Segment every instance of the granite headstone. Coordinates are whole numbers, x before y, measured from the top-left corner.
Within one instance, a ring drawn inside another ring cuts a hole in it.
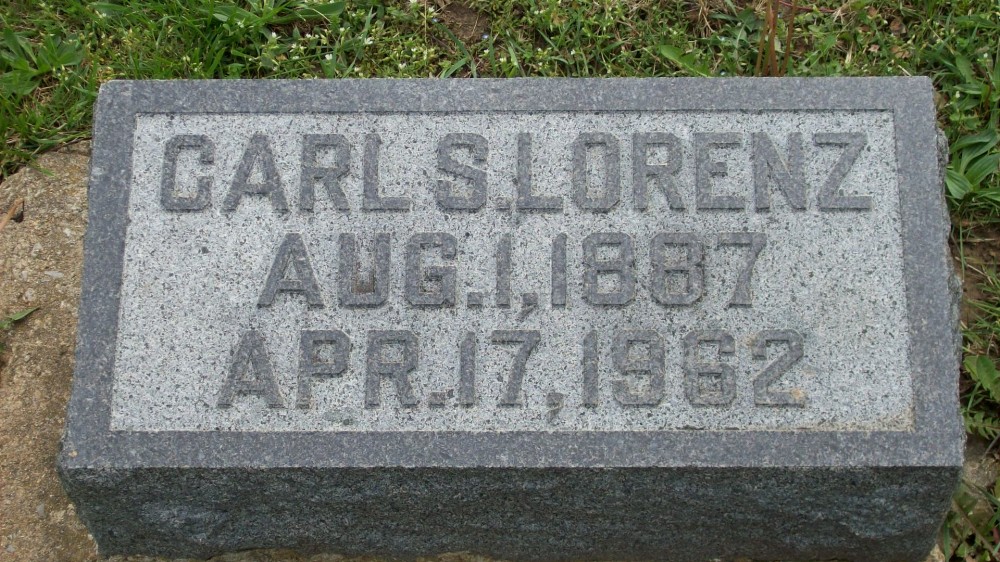
[[[516,559],[702,559],[715,558],[918,560],[929,550],[957,479],[964,441],[956,401],[958,333],[931,85],[926,78],[830,79],[385,80],[110,82],[101,89],[96,111],[76,377],[60,462],[63,483],[103,552],[195,557],[264,546],[403,557],[459,551]]]

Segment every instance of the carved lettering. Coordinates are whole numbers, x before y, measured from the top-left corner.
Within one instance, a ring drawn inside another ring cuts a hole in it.
[[[598,333],[595,331],[590,331],[584,336],[582,347],[583,393],[583,398],[582,402],[585,407],[593,408],[599,406],[599,355],[598,344],[599,346]]]
[[[278,250],[265,282],[263,290],[258,301],[258,306],[263,307],[271,306],[277,293],[281,292],[304,295],[309,305],[322,308],[324,304],[302,236],[298,233],[287,233]],[[290,269],[294,270],[295,277],[287,277]]]
[[[684,388],[688,401],[697,406],[728,406],[735,400],[736,394],[735,374],[732,365],[715,361],[702,361],[700,357],[700,348],[706,344],[717,346],[719,358],[735,355],[735,340],[729,333],[719,330],[689,332],[686,336],[684,342],[685,353]]]
[[[237,396],[257,396],[263,398],[269,408],[284,408],[285,404],[274,376],[271,360],[268,355],[264,338],[257,330],[251,330],[243,334],[234,350],[228,373],[218,397],[217,404],[219,408],[231,408]]]
[[[307,330],[300,333],[299,372],[296,405],[298,409],[312,409],[312,378],[319,376],[332,377],[341,375],[347,370],[350,351],[350,342],[346,334],[339,330]],[[331,361],[321,361],[319,357],[319,351],[321,347],[330,347],[332,357]]]
[[[375,244],[371,268],[363,272],[355,236],[351,234],[341,234],[339,238],[339,302],[344,307],[377,307],[386,303],[389,294],[391,249],[389,233],[380,233],[375,235]]]
[[[195,194],[190,196],[184,196],[177,193],[176,183],[177,167],[177,161],[181,152],[188,151],[199,151],[198,163],[205,166],[214,164],[214,145],[208,135],[180,135],[171,138],[166,144],[165,148],[160,193],[162,206],[169,211],[198,211],[208,208],[211,204],[211,188],[213,181],[211,176],[197,176],[197,186]]]
[[[787,351],[769,364],[753,382],[755,404],[765,406],[783,406],[804,407],[807,401],[803,392],[791,392],[774,390],[772,387],[778,380],[785,373],[803,357],[803,345],[802,336],[793,330],[771,330],[762,332],[755,337],[752,344],[752,352],[754,359],[766,360],[768,347],[772,344],[783,344],[787,345]]]
[[[365,136],[364,150],[362,166],[363,170],[363,198],[362,209],[369,211],[410,211],[411,200],[404,197],[386,197],[381,195],[380,189],[379,166],[381,138],[378,134],[370,133]]]
[[[867,136],[863,133],[827,133],[814,135],[814,142],[819,146],[834,146],[843,147],[843,151],[832,169],[819,194],[819,207],[824,210],[872,210],[871,196],[865,195],[844,195],[841,190],[844,181],[861,152],[867,144]]]
[[[621,191],[620,164],[620,149],[617,137],[607,133],[581,133],[573,143],[571,180],[573,192],[573,200],[579,208],[597,212],[608,212],[618,204]],[[598,196],[592,196],[590,188],[589,157],[595,148],[600,152],[603,165],[603,185]]]
[[[424,250],[430,248],[439,248],[442,260],[454,260],[457,253],[457,240],[451,235],[443,232],[413,234],[406,245],[405,280],[405,294],[407,302],[415,306],[430,306],[449,307],[455,305],[456,283],[456,268],[452,266],[421,266],[421,255]]]
[[[587,236],[583,241],[584,267],[583,290],[583,299],[592,305],[609,305],[620,306],[628,304],[634,299],[636,283],[634,246],[630,236],[623,233],[597,233]],[[615,290],[603,290],[600,282],[602,276],[612,276],[617,280]],[[617,255],[610,258],[602,258],[601,248],[617,248]]]
[[[652,271],[651,276],[651,291],[653,299],[658,303],[669,306],[694,304],[704,293],[703,244],[698,236],[688,233],[658,233],[653,238],[650,249]],[[684,256],[680,262],[668,261],[667,250],[672,247],[680,248]],[[679,291],[671,291],[671,280],[679,277],[683,289]]]
[[[310,135],[303,136],[301,162],[299,209],[305,211],[312,211],[315,203],[315,185],[321,182],[335,209],[343,211],[349,210],[348,202],[341,185],[341,179],[348,174],[350,166],[350,144],[343,135],[336,134]],[[322,150],[333,150],[333,163],[328,166],[321,166],[316,162]]]
[[[682,155],[680,143],[676,136],[666,133],[634,133],[633,138],[633,187],[634,207],[638,210],[646,210],[649,206],[648,186],[650,180],[655,180],[658,187],[666,199],[670,209],[680,211],[685,209],[683,201],[677,190],[674,178],[680,171],[682,163]],[[653,165],[648,163],[650,147],[664,147],[667,153],[666,164]]]
[[[470,407],[476,404],[475,379],[477,339],[474,332],[467,332],[464,337],[460,345],[459,370],[460,370],[458,392],[458,403],[463,406]]]
[[[265,195],[276,212],[286,212],[288,207],[278,169],[267,136],[260,134],[254,134],[249,141],[238,166],[228,193],[224,200],[223,205],[224,210],[231,212],[236,210],[244,195]],[[262,179],[259,183],[250,183],[255,168],[259,168]]]
[[[452,133],[446,135],[439,143],[437,149],[437,165],[439,170],[465,180],[467,185],[465,194],[456,193],[456,185],[454,181],[443,179],[438,180],[435,194],[438,205],[444,210],[453,210],[476,211],[485,204],[487,196],[487,175],[485,169],[487,164],[488,150],[487,140],[479,134],[465,133]],[[454,152],[465,151],[470,153],[473,165],[464,164],[454,158]]]
[[[755,197],[755,206],[758,211],[770,210],[770,185],[777,184],[792,209],[803,211],[806,207],[806,184],[803,169],[803,156],[802,135],[798,133],[788,134],[788,159],[787,163],[781,158],[771,138],[765,133],[752,133],[752,156]]]
[[[696,133],[693,135],[696,166],[695,171],[696,205],[698,209],[713,210],[741,210],[745,208],[745,202],[743,198],[735,195],[714,195],[713,190],[713,178],[724,177],[728,174],[728,165],[723,161],[717,161],[713,159],[712,152],[717,149],[729,149],[741,147],[743,143],[742,135],[738,133]]]
[[[409,373],[416,369],[418,362],[418,343],[416,335],[409,331],[399,330],[397,331],[372,331],[368,333],[368,342],[366,360],[367,371],[365,381],[365,404],[367,408],[377,408],[381,406],[381,389],[383,379],[391,379],[398,399],[402,407],[416,407],[418,402],[409,379]],[[395,357],[388,356],[395,350]]]
[[[625,330],[615,334],[612,352],[613,362],[617,370],[624,378],[612,381],[612,390],[616,401],[625,406],[656,406],[662,401],[665,389],[665,351],[663,339],[657,332],[650,330]],[[647,380],[644,390],[636,390],[629,381],[641,376]],[[633,358],[632,350],[641,346],[646,348],[645,357],[641,359]]]
[[[543,196],[534,194],[532,190],[532,137],[530,133],[519,133],[517,137],[517,173],[516,177],[517,193],[517,208],[524,211],[543,212],[561,212],[563,208],[563,202],[562,197],[554,196]]]
[[[746,264],[738,275],[733,293],[728,305],[729,307],[740,306],[751,306],[751,278],[754,266],[760,253],[767,243],[767,237],[764,233],[736,232],[719,234],[719,245],[749,246]]]
[[[562,233],[554,237],[552,244],[551,283],[551,303],[554,308],[561,308],[566,306],[567,300],[567,235]]]
[[[498,344],[520,344],[512,363],[511,372],[500,401],[501,406],[522,406],[521,390],[526,368],[526,364],[530,355],[540,341],[540,332],[536,330],[496,330],[491,335],[491,342]]]

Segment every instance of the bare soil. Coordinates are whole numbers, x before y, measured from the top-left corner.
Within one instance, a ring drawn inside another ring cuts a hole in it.
[[[40,307],[8,334],[1,334],[8,352],[0,359],[0,560],[93,560],[97,551],[62,490],[54,468],[71,384],[82,258],[82,237],[85,229],[87,168],[89,161],[89,144],[80,143],[43,156],[34,166],[15,175],[0,185],[0,208],[4,214],[17,198],[24,198],[23,220],[8,222],[0,233],[0,317],[31,307]]]
[[[483,34],[489,30],[489,20],[487,16],[460,2],[436,2],[441,8],[440,14],[442,22],[461,40],[467,45],[471,45],[482,39]]]

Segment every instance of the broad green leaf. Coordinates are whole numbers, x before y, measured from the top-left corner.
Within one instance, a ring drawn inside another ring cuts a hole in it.
[[[0,51],[0,57],[8,62],[10,69],[15,70],[31,71],[33,68],[33,62],[25,59],[8,51]]]
[[[221,6],[216,6],[212,16],[223,22],[243,23],[247,25],[251,24],[256,21],[256,17],[250,12],[233,5],[225,5]]]
[[[954,199],[961,200],[971,191],[972,187],[967,178],[961,173],[955,170],[953,167],[949,166],[946,171],[946,185],[948,192]]]
[[[955,58],[955,67],[960,76],[962,77],[965,82],[975,82],[975,73],[969,60],[965,57],[959,54],[957,54]]]
[[[985,190],[982,190],[977,193],[977,196],[985,200],[991,201],[995,204],[1000,205],[1000,190],[996,189],[989,189]]]
[[[35,311],[38,310],[38,307],[32,307],[12,314],[7,317],[11,322],[16,322],[22,320]]]
[[[58,46],[54,62],[58,65],[63,66],[74,66],[79,64],[83,59],[83,52],[78,43],[74,41],[62,43]]]
[[[971,156],[975,157],[988,151],[1000,142],[1000,134],[994,128],[988,128],[974,135],[968,135],[961,138],[951,145],[951,153],[955,154],[970,146],[977,145],[981,145],[980,149]]]
[[[3,31],[3,40],[5,44],[15,58],[15,60],[19,60],[23,62],[22,68],[27,67],[28,64],[34,65],[35,61],[33,50],[29,42],[25,39],[18,35],[8,28]]]
[[[33,307],[9,315],[0,319],[0,329],[6,330],[11,328],[14,323],[22,320],[39,308]]]
[[[313,4],[303,9],[307,12],[311,10],[328,19],[333,20],[339,17],[345,8],[346,2],[332,2],[324,4]]]
[[[994,62],[994,66],[991,72],[991,78],[992,85],[993,86],[995,93],[997,89],[1000,89],[1000,56],[998,56]]]
[[[1000,376],[993,361],[987,355],[976,355],[966,357],[963,363],[965,369],[972,379],[980,384],[986,389],[990,396],[995,401],[1000,401]]]
[[[966,170],[965,174],[971,185],[975,186],[980,184],[991,174],[997,171],[1000,164],[1000,153],[993,153],[981,156],[973,161]]]
[[[658,45],[658,52],[683,70],[691,74],[704,77],[709,76],[708,69],[703,66],[696,63],[694,57],[688,54],[684,54],[679,48],[669,45]]]
[[[980,96],[986,91],[986,86],[982,82],[976,81],[971,81],[966,83],[955,86],[955,90],[965,93]]]
[[[128,7],[108,2],[95,2],[90,4],[90,7],[98,13],[104,15],[105,17],[121,15],[131,11]]]
[[[21,96],[25,96],[31,94],[37,87],[39,83],[33,72],[20,70],[16,70],[0,75],[0,92],[7,94],[9,93]]]
[[[451,76],[460,69],[468,63],[469,59],[466,57],[462,57],[457,61],[446,69],[441,75],[441,78],[447,78]]]

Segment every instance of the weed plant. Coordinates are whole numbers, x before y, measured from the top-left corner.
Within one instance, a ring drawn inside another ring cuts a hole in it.
[[[15,324],[23,320],[36,310],[38,308],[31,308],[16,312],[0,318],[0,337],[5,336],[7,332],[11,330]],[[4,341],[0,338],[0,354],[2,354],[6,349]]]
[[[465,0],[465,13],[474,13],[482,31],[470,36],[450,2],[435,0],[333,2],[298,0],[120,0],[114,3],[73,0],[0,0],[0,181],[31,161],[38,153],[88,135],[98,85],[114,78],[308,78],[587,76],[744,76],[753,74],[803,76],[930,75],[936,88],[939,123],[951,144],[946,174],[946,194],[953,216],[955,245],[968,279],[982,279],[966,328],[962,392],[963,413],[969,433],[995,442],[1000,434],[1000,377],[996,367],[1000,334],[1000,287],[996,272],[975,262],[973,238],[1000,245],[1000,148],[1000,3],[995,0],[817,0],[812,3],[782,0],[693,0],[682,2],[643,0]],[[996,560],[999,544],[997,487],[977,488],[966,483],[959,492],[940,541],[948,556],[958,560]]]

